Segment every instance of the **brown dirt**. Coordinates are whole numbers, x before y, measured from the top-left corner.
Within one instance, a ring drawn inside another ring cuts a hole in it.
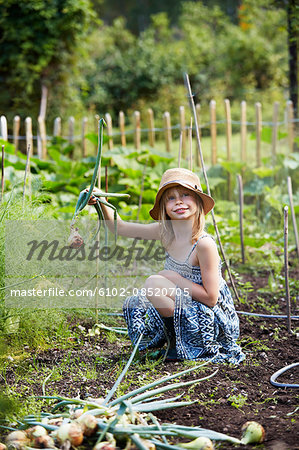
[[[212,378],[183,391],[192,400],[198,400],[195,404],[182,408],[155,413],[161,422],[169,422],[192,426],[199,426],[226,433],[239,438],[242,424],[249,420],[254,420],[262,424],[266,431],[266,441],[259,448],[274,450],[299,449],[298,428],[296,421],[298,417],[298,389],[274,387],[270,382],[270,376],[279,369],[298,361],[299,349],[299,341],[295,334],[288,334],[285,319],[266,319],[240,316],[241,344],[246,354],[246,361],[239,366],[219,365],[219,372]],[[119,372],[119,362],[128,360],[131,350],[130,342],[120,339],[110,342],[105,331],[98,337],[89,337],[82,331],[78,332],[78,323],[72,323],[73,328],[76,332],[69,342],[69,348],[53,348],[36,354],[19,364],[11,363],[6,372],[6,383],[19,391],[22,397],[42,394],[42,383],[49,372],[46,368],[60,367],[60,377],[49,378],[46,384],[46,392],[49,396],[54,393],[70,397],[78,395],[82,398],[104,396],[112,386]],[[268,274],[259,274],[258,276],[242,275],[243,281],[251,281],[255,291],[248,293],[246,304],[237,305],[238,310],[251,310],[256,305],[255,312],[270,313],[258,307],[257,291],[267,285]],[[144,369],[141,362],[132,365],[124,382],[131,389],[138,384],[137,380],[149,375],[149,369]],[[157,365],[152,371],[151,376],[156,379],[160,376],[182,370],[187,367],[182,363],[173,362]],[[269,306],[274,302],[278,302],[280,314],[285,314],[285,303],[283,299],[265,292],[263,298]],[[299,383],[299,366],[280,377],[279,381],[287,383]],[[240,448],[231,444],[223,443],[221,449]],[[87,321],[79,324],[87,329],[93,324]],[[216,365],[211,365],[204,373],[211,373]],[[298,325],[299,321],[292,321],[293,331]],[[189,374],[184,380],[195,378],[195,374]],[[293,308],[293,315],[299,312]],[[298,271],[291,276],[298,276]],[[124,323],[121,317],[119,323]],[[94,369],[94,375],[89,373]],[[245,404],[239,403],[245,399]]]

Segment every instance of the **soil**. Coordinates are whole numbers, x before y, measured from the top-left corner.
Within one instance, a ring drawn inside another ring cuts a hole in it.
[[[295,333],[289,334],[285,319],[269,319],[240,315],[240,328],[241,344],[246,354],[246,361],[239,366],[221,365],[211,365],[204,371],[205,375],[213,372],[216,366],[219,370],[214,377],[181,390],[192,400],[197,400],[195,404],[181,408],[157,412],[156,415],[161,422],[174,423],[191,426],[199,426],[228,434],[240,438],[242,424],[253,419],[264,426],[267,438],[258,448],[276,450],[299,449],[298,426],[297,422],[299,410],[298,389],[274,387],[270,382],[270,378],[277,370],[298,361],[299,340]],[[118,376],[121,361],[128,361],[132,348],[129,341],[122,338],[113,340],[110,335],[103,331],[99,336],[89,337],[86,331],[93,326],[92,320],[71,323],[74,334],[66,348],[53,348],[34,354],[20,364],[13,363],[6,369],[6,385],[11,385],[23,397],[42,394],[42,384],[50,370],[56,366],[60,375],[49,379],[45,385],[47,395],[57,394],[69,397],[104,397]],[[180,362],[160,363],[150,369],[137,361],[131,366],[122,386],[132,388],[140,385],[140,380],[148,381],[186,368],[186,364]],[[257,293],[268,284],[268,273],[254,275],[242,275],[242,282],[250,281],[254,287],[253,292],[248,292],[246,304],[236,304],[236,309],[270,314],[257,302]],[[286,308],[284,298],[265,293],[258,297],[263,299],[263,306],[278,302],[280,314],[285,314]],[[292,384],[299,383],[299,365],[279,377],[277,381]],[[236,446],[222,442],[220,449],[239,448],[252,448],[252,446]],[[192,373],[184,377],[185,381],[199,376]],[[297,305],[292,305],[292,313],[298,315]],[[298,321],[292,320],[293,332],[298,326]],[[293,270],[292,277],[298,279],[298,271]],[[117,322],[123,327],[125,321],[120,317]],[[175,395],[171,393],[164,398]]]

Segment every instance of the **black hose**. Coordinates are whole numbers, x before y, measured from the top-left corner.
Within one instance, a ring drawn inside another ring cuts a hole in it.
[[[299,362],[295,363],[294,363],[283,368],[274,373],[270,378],[270,380],[271,384],[277,387],[284,387],[295,388],[299,388],[299,384],[295,384],[279,383],[275,381],[280,375],[290,369],[299,365]]]

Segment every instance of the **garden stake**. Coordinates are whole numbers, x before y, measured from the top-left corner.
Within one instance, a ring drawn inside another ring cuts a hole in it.
[[[297,227],[295,214],[293,200],[292,183],[291,178],[289,175],[287,180],[288,188],[288,192],[290,204],[292,219],[293,226],[295,238],[297,254],[298,260],[299,258],[299,247],[298,232]]]
[[[139,220],[140,212],[141,211],[143,195],[144,187],[145,174],[147,166],[148,160],[146,160],[146,162],[144,166],[142,175],[141,186],[139,198],[138,205],[137,217],[137,221]]]
[[[201,146],[200,138],[197,120],[196,110],[192,93],[188,74],[185,72],[185,84],[188,92],[188,96],[190,103],[191,108],[193,112],[196,134],[198,149],[200,155],[201,163],[202,168],[208,194],[211,196],[209,184],[204,162]],[[223,259],[225,263],[230,280],[233,290],[237,300],[239,301],[239,297],[235,286],[228,262],[225,256],[223,247],[221,241],[213,209],[212,208],[211,212],[213,223],[217,237],[218,242],[221,252]]]
[[[244,243],[243,224],[243,200],[244,202],[243,195],[243,188],[242,177],[243,176],[239,175],[237,177],[238,181],[239,191],[239,203],[240,207],[239,212],[240,232],[241,253],[242,260],[242,264],[245,264],[245,254]]]
[[[285,206],[284,209],[284,261],[285,283],[286,296],[287,312],[287,324],[288,332],[292,334],[291,327],[291,314],[290,295],[289,286],[288,265],[288,206]]]
[[[30,144],[28,144],[27,151],[27,156],[25,170],[24,178],[23,189],[22,204],[22,208],[24,208],[25,197],[26,191],[26,185],[27,173],[30,174]]]
[[[192,170],[193,163],[192,146],[192,116],[190,120],[189,137],[189,159],[190,157],[189,164],[189,168],[191,172]]]
[[[181,129],[180,136],[179,148],[178,159],[178,166],[180,169],[181,158],[182,154],[183,140],[183,132]]]
[[[2,147],[2,152],[1,169],[1,203],[4,195],[4,150],[5,146],[3,144]]]

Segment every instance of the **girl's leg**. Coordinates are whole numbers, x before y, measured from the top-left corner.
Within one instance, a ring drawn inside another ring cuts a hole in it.
[[[144,287],[146,290],[146,296],[162,317],[173,317],[174,313],[175,305],[175,297],[176,285],[169,280],[164,277],[160,275],[151,275],[146,281]]]

